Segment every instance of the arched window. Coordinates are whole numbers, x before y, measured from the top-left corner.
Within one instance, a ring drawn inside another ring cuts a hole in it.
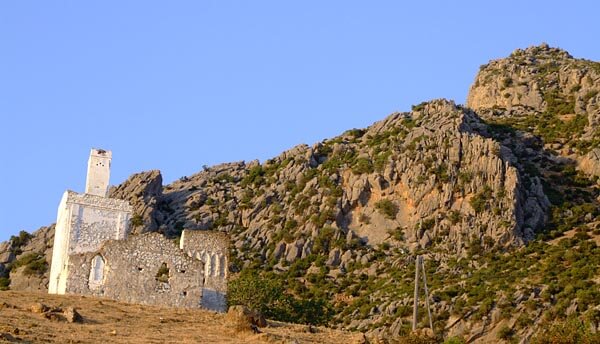
[[[100,255],[96,255],[91,262],[89,281],[90,288],[96,288],[102,285],[104,280],[104,271],[105,263],[104,258]]]

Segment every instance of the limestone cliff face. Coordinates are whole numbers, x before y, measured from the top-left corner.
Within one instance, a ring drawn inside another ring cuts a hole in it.
[[[166,235],[177,235],[181,229],[216,229],[231,233],[238,255],[245,260],[257,253],[267,261],[285,259],[288,263],[324,249],[316,244],[325,231],[337,241],[346,243],[326,250],[339,250],[346,265],[357,259],[356,254],[347,248],[355,240],[374,246],[386,242],[411,250],[439,245],[450,252],[462,253],[474,240],[488,246],[519,245],[531,239],[534,231],[544,224],[548,204],[538,180],[534,179],[526,185],[512,160],[511,151],[486,135],[486,127],[475,113],[463,109],[448,101],[437,100],[417,106],[412,113],[394,114],[364,130],[351,130],[341,136],[312,146],[298,146],[263,164],[242,162],[219,165],[166,186],[160,196],[161,209],[154,207],[148,222],[159,223]],[[136,175],[117,189],[128,190],[140,177]],[[142,195],[131,202],[144,204]]]

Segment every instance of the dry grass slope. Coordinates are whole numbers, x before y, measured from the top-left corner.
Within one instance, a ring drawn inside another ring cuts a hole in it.
[[[61,296],[30,292],[6,291],[0,293],[0,342],[51,343],[236,343],[356,343],[361,341],[362,335],[321,328],[311,330],[306,326],[274,322],[269,322],[267,327],[261,329],[262,333],[240,332],[227,322],[225,315],[197,309],[180,309],[130,304],[103,299],[80,296]],[[32,306],[41,303],[52,309],[74,307],[84,319],[81,323],[68,323],[63,319],[45,316],[41,313],[32,311]]]

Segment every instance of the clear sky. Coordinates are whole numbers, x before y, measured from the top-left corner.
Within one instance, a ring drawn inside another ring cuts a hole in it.
[[[263,161],[299,143],[313,143],[355,127],[365,127],[395,111],[408,111],[411,104],[443,96],[462,104],[479,66],[492,59],[506,56],[516,49],[545,42],[568,50],[574,56],[600,61],[598,13],[600,9],[596,1],[257,1],[74,1],[0,1],[0,183],[0,242],[22,229],[31,231],[55,221],[57,207],[64,189],[83,191],[89,148],[96,147],[113,150],[111,184],[119,184],[134,172],[160,168],[166,183],[221,162],[259,159]]]

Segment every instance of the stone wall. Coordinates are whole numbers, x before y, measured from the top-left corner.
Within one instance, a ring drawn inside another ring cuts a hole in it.
[[[204,263],[204,284],[201,303],[203,308],[219,311],[226,311],[227,280],[229,259],[229,237],[224,233],[215,231],[195,230],[184,230],[181,237],[180,243],[180,247],[188,256],[196,258]]]
[[[100,296],[127,302],[191,308],[199,307],[202,294],[203,276],[203,265],[201,261],[189,257],[171,241],[156,232],[131,237],[126,240],[109,240],[97,251],[71,255],[69,261],[69,275],[67,283],[67,293]]]
[[[87,194],[79,194],[69,191],[69,196],[67,203],[71,205],[71,215],[70,219],[71,233],[69,249],[68,254],[96,251],[104,241],[112,239],[121,240],[126,238],[129,218],[131,213],[131,206],[125,201]]]
[[[87,194],[79,194],[72,191],[66,191],[59,206],[58,212],[50,277],[49,282],[49,292],[61,294],[65,292],[65,285],[68,272],[67,268],[69,256],[74,253],[81,253],[97,251],[103,242],[113,239],[125,239],[127,235],[128,224],[131,213],[131,206],[125,201]]]

